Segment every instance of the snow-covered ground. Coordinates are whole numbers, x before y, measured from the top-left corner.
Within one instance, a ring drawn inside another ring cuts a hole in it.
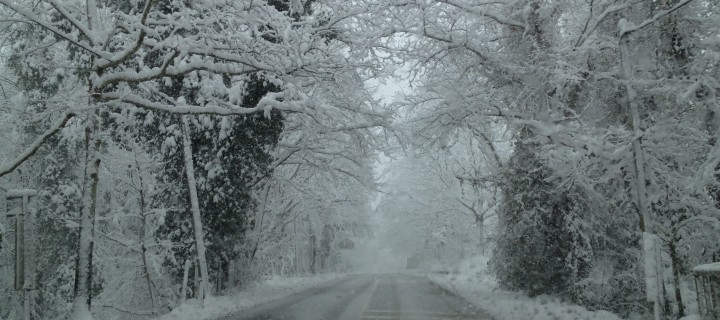
[[[220,318],[227,315],[251,308],[255,306],[291,295],[301,291],[346,276],[343,274],[324,274],[304,277],[276,277],[257,283],[251,287],[233,292],[231,292],[224,296],[211,297],[205,300],[205,307],[201,307],[196,300],[190,300],[186,303],[176,308],[169,313],[154,320],[207,320]]]
[[[486,311],[497,320],[516,319],[549,320],[621,320],[618,316],[607,311],[590,311],[583,307],[563,302],[550,297],[539,297],[531,298],[522,294],[498,289],[495,281],[492,276],[488,274],[486,269],[487,261],[484,257],[478,257],[465,262],[456,270],[448,275],[438,274],[432,274],[428,277],[442,287],[461,296],[472,303]]]

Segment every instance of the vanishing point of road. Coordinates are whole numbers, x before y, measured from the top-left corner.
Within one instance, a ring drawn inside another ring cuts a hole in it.
[[[436,285],[425,277],[409,275],[388,274],[386,275],[354,275],[332,281],[320,286],[300,292],[294,295],[258,306],[221,319],[224,320],[443,320],[447,319],[470,320],[493,320],[487,313],[475,307],[467,301]]]

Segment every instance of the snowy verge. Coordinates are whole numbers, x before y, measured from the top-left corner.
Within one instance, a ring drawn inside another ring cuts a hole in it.
[[[486,271],[487,260],[483,257],[479,257],[462,264],[456,272],[445,275],[441,274],[431,274],[427,277],[441,287],[460,296],[469,302],[484,310],[496,320],[581,320],[621,320],[618,316],[607,311],[589,311],[584,307],[560,301],[554,298],[545,296],[531,298],[522,294],[498,289],[495,280]]]
[[[205,306],[201,307],[197,300],[190,300],[184,304],[179,306],[166,314],[154,319],[155,320],[207,320],[216,319],[251,308],[258,305],[285,297],[330,281],[347,276],[346,274],[324,274],[304,277],[275,277],[255,284],[251,287],[243,290],[232,292],[224,296],[218,296],[208,297],[205,302]]]

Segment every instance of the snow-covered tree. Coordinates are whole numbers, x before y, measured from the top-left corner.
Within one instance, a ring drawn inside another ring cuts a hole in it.
[[[482,130],[508,129],[515,135],[515,159],[536,159],[519,171],[506,167],[503,202],[510,204],[514,201],[509,195],[521,197],[509,182],[539,170],[544,172],[531,185],[545,185],[546,191],[573,190],[571,201],[586,209],[572,225],[590,224],[574,231],[588,230],[578,250],[592,242],[594,258],[592,268],[611,266],[613,281],[623,278],[642,279],[646,270],[637,267],[643,259],[640,240],[645,232],[667,237],[669,226],[693,216],[715,219],[716,209],[707,192],[715,184],[713,154],[715,129],[711,104],[716,83],[712,78],[715,72],[714,43],[712,32],[717,29],[716,8],[711,1],[671,1],[631,3],[623,1],[498,1],[485,3],[447,0],[415,2],[389,1],[382,11],[392,27],[378,38],[377,47],[392,49],[416,66],[414,73],[421,89],[406,102],[416,110],[428,138],[437,140],[470,122]],[[592,306],[640,306],[645,298],[635,285],[619,286],[613,301],[590,301],[598,296],[575,297]],[[552,212],[551,201],[525,209]],[[629,313],[644,307],[620,307],[615,311]],[[545,190],[527,189],[525,195],[537,195]],[[623,232],[604,234],[610,225]],[[401,35],[400,40],[393,41],[383,37]],[[612,218],[622,222],[609,223]]]
[[[324,83],[331,83],[337,74],[372,69],[370,64],[355,64],[342,53],[347,43],[332,40],[343,34],[348,38],[359,38],[351,35],[350,20],[364,9],[361,4],[328,1],[318,5],[318,14],[302,14],[311,6],[312,1],[244,1],[228,3],[149,1],[94,1],[63,3],[55,1],[2,2],[9,19],[24,22],[7,29],[19,40],[14,43],[15,69],[19,73],[35,73],[39,90],[53,90],[45,99],[48,106],[34,112],[34,119],[59,119],[38,128],[39,135],[23,151],[0,168],[0,175],[4,176],[19,166],[48,141],[48,137],[62,129],[79,128],[82,135],[84,171],[76,189],[81,191],[78,247],[73,305],[74,318],[89,317],[93,288],[93,251],[96,243],[99,199],[98,189],[103,155],[107,150],[107,134],[118,133],[106,122],[117,113],[129,118],[134,114],[160,113],[228,116],[260,113],[271,119],[274,110],[320,116],[333,103],[316,94]],[[345,130],[355,127],[368,128],[380,125],[386,120],[383,114],[369,110],[365,103],[354,103],[341,106],[348,114],[342,118],[332,118],[324,123],[323,130]],[[261,96],[254,106],[243,105],[248,81],[252,74],[277,87]],[[176,89],[191,91],[194,99],[163,90],[171,85],[178,80]],[[196,246],[200,246],[203,235],[196,232]],[[40,98],[30,96],[31,103]],[[67,64],[67,69],[54,67]]]

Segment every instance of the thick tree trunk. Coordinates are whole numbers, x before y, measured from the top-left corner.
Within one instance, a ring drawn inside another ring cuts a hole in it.
[[[183,116],[183,134],[184,156],[185,166],[190,196],[193,226],[194,232],[198,263],[200,270],[200,282],[198,294],[198,299],[203,302],[205,297],[209,295],[209,278],[206,257],[206,251],[198,198],[195,177],[190,134],[190,125],[188,116]]]
[[[100,160],[98,156],[101,141],[99,137],[98,114],[91,114],[85,128],[85,132],[86,138],[85,142],[87,154],[86,155],[86,165],[84,177],[78,249],[78,254],[76,260],[76,270],[74,289],[74,295],[71,319],[92,319],[90,311],[91,302],[92,276],[92,266],[94,239],[95,219]]]

